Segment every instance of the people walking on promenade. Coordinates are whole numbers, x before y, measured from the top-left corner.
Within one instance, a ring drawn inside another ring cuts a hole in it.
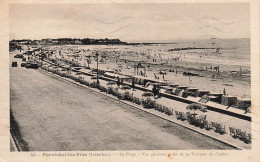
[[[120,84],[120,79],[118,75],[117,80],[117,85],[119,88]]]
[[[134,86],[135,88],[135,78],[133,76],[132,81],[132,87],[133,91],[135,91]]]

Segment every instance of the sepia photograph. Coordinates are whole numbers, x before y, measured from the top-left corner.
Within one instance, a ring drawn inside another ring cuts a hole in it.
[[[251,126],[252,122],[251,99],[251,76],[250,3],[90,3],[86,4],[9,4],[9,58],[10,92],[10,152],[46,151],[105,151],[158,150],[252,150],[253,138]],[[47,152],[41,156],[50,156]]]

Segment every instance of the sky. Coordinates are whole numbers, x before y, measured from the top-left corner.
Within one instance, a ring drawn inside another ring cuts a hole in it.
[[[175,3],[167,4],[114,4],[77,4],[73,5],[63,4],[13,4],[9,6],[9,29],[10,39],[33,39],[56,38],[117,38],[122,41],[133,42],[146,42],[159,40],[162,41],[168,41],[180,39],[205,39],[214,37],[219,38],[250,38],[250,7],[249,3],[242,3],[188,4]]]

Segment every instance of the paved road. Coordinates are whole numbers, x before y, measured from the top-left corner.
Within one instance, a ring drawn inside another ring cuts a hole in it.
[[[28,150],[43,151],[60,151],[64,150],[68,151],[73,150],[73,151],[104,150],[163,150],[208,149],[234,149],[219,142],[156,117],[148,114],[139,110],[134,110],[127,106],[123,106],[102,96],[98,96],[90,91],[61,79],[56,78],[38,70],[28,69],[19,67],[17,68],[11,68],[10,72],[11,86],[11,108],[13,115],[19,126],[22,137],[26,143]]]

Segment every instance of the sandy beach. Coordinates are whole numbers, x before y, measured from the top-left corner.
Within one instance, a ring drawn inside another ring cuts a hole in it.
[[[138,69],[139,72],[145,73],[145,77],[152,79],[155,79],[155,75],[157,76],[158,80],[165,81],[185,86],[196,88],[203,90],[208,90],[214,93],[222,93],[224,89],[229,96],[236,96],[243,99],[250,99],[251,95],[250,86],[251,88],[250,71],[250,55],[247,50],[249,44],[248,39],[242,39],[240,40],[233,40],[233,45],[229,42],[226,46],[227,40],[216,40],[220,42],[217,46],[208,43],[213,41],[209,39],[207,43],[202,41],[198,43],[195,48],[206,48],[204,49],[195,49],[171,51],[173,49],[186,48],[191,46],[193,42],[174,44],[155,44],[134,46],[130,45],[98,45],[78,46],[74,45],[54,46],[45,47],[44,50],[53,50],[52,58],[61,58],[77,62],[82,66],[89,66],[96,69],[96,61],[94,55],[97,51],[100,55],[99,64],[99,69],[110,70],[115,70],[125,74],[138,75],[133,67],[141,62],[143,68]],[[188,72],[200,75],[198,76],[184,76],[182,72]],[[165,71],[167,75],[160,74],[160,71]],[[219,67],[219,72],[213,69],[215,67]],[[86,62],[90,57],[90,63]],[[216,52],[216,47],[220,50]]]

